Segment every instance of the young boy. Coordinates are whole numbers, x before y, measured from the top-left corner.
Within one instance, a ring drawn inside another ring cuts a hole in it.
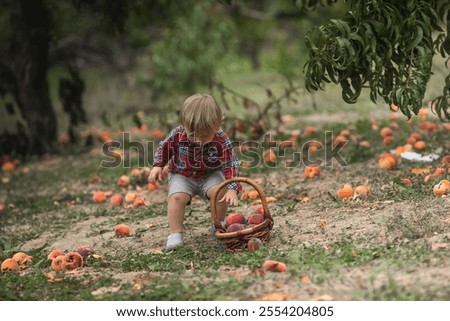
[[[166,139],[160,143],[159,147],[154,157],[154,163],[148,179],[152,183],[162,179],[164,172],[168,170],[169,189],[168,196],[168,218],[170,233],[167,240],[166,249],[171,250],[184,245],[183,234],[183,224],[186,205],[190,204],[190,200],[195,194],[205,199],[209,199],[216,188],[226,179],[238,176],[238,160],[234,152],[232,143],[226,133],[220,128],[222,121],[222,112],[216,101],[212,96],[204,94],[195,94],[184,101],[180,114],[180,125],[171,131]],[[237,194],[242,188],[239,183],[231,183],[221,190],[218,196],[217,210],[221,219],[224,219],[228,205],[236,206],[238,203]]]

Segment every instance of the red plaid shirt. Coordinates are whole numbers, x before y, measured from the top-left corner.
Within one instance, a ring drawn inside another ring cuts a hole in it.
[[[171,172],[194,178],[198,180],[203,179],[213,172],[220,170],[222,171],[226,179],[239,176],[238,159],[233,149],[233,145],[227,134],[220,128],[214,136],[212,141],[201,146],[190,141],[187,134],[181,125],[171,131],[165,139],[159,143],[159,147],[154,156],[153,166],[159,167],[163,167],[168,164]],[[233,182],[227,185],[227,189],[234,189],[239,192],[243,189],[240,183]]]

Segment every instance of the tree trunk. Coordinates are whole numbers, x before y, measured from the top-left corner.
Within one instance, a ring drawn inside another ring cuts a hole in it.
[[[43,0],[16,0],[11,12],[11,25],[12,29],[11,52],[13,73],[16,79],[16,89],[14,94],[20,110],[28,126],[29,154],[41,154],[53,152],[56,148],[57,123],[55,114],[50,99],[47,78],[49,44],[50,40],[51,18]]]

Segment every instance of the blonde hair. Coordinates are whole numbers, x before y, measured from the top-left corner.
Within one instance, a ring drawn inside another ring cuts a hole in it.
[[[216,132],[221,125],[223,114],[215,99],[211,95],[203,94],[196,94],[187,98],[183,104],[180,113],[180,123],[189,133],[196,133],[196,135],[201,135]]]

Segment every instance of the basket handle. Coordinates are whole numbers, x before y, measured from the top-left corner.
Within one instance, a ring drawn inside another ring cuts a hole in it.
[[[212,214],[213,222],[217,230],[218,229],[223,230],[217,210],[217,200],[219,192],[226,186],[231,183],[236,182],[241,182],[246,183],[254,187],[258,193],[261,199],[262,204],[264,213],[264,218],[267,219],[273,220],[270,214],[265,194],[261,186],[255,182],[248,178],[244,177],[235,177],[224,181],[214,190],[212,195],[210,199],[211,210]]]

